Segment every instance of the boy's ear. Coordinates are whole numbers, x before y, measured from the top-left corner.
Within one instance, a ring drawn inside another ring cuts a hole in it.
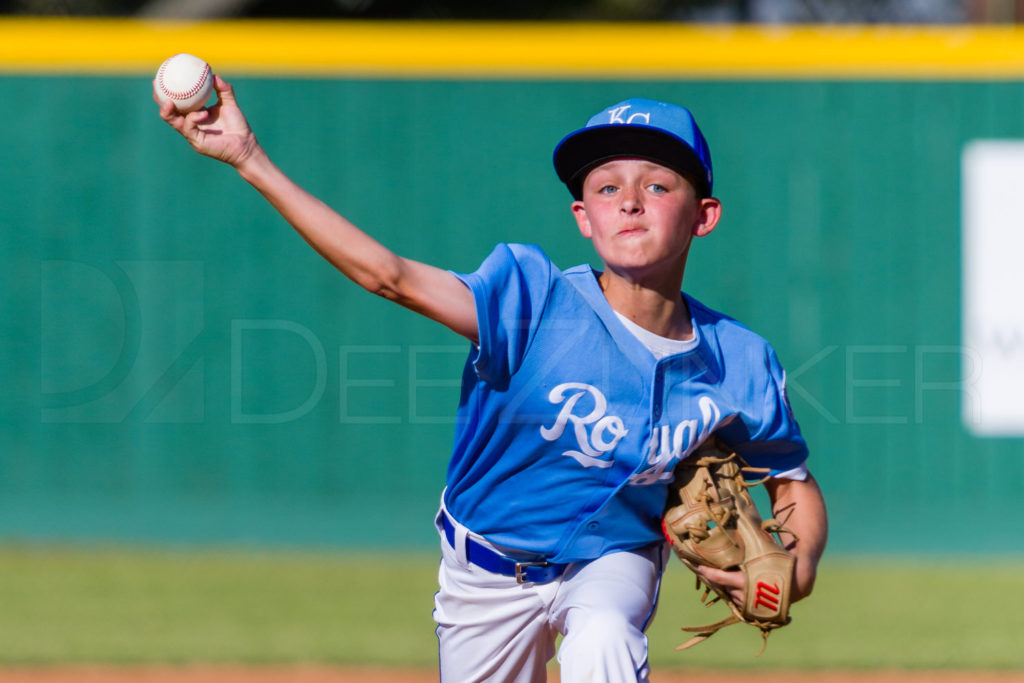
[[[695,237],[702,237],[711,233],[718,223],[721,217],[722,207],[720,200],[714,197],[711,197],[700,200],[698,219],[695,223],[692,232]]]
[[[588,239],[592,239],[592,232],[588,217],[582,201],[576,200],[571,205],[571,210],[576,221],[580,232],[582,236]]]

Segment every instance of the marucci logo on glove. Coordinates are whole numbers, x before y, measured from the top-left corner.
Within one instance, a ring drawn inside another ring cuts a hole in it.
[[[773,612],[777,612],[779,608],[779,600],[780,590],[778,585],[772,585],[762,582],[758,582],[754,607],[764,607]]]

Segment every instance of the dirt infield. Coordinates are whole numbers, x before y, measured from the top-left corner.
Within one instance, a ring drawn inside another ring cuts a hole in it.
[[[138,667],[108,668],[83,666],[70,668],[34,668],[0,669],[0,683],[402,683],[433,683],[437,681],[436,672],[424,671],[313,667],[259,668],[227,667]],[[652,683],[735,683],[753,680],[764,683],[999,683],[1024,682],[1024,672],[955,672],[933,671],[897,672],[757,672],[750,671],[731,673],[694,671],[663,673],[652,676]],[[557,675],[552,675],[549,683],[558,683]]]

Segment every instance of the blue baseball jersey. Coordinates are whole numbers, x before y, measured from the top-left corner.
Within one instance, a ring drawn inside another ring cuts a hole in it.
[[[494,543],[536,553],[558,563],[589,560],[611,552],[639,547],[661,540],[660,520],[674,466],[714,432],[753,465],[781,473],[802,466],[808,452],[785,395],[784,373],[770,344],[744,326],[686,296],[696,337],[692,350],[658,359],[619,321],[601,291],[596,274],[588,264],[560,272],[538,247],[526,245],[498,245],[474,274],[458,275],[474,294],[480,342],[472,348],[464,370],[453,454],[448,470],[445,506],[455,519]]]

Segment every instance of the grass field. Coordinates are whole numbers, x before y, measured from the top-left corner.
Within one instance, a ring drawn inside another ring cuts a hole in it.
[[[430,555],[357,556],[342,554],[284,554],[216,551],[188,552],[4,547],[0,552],[0,666],[77,663],[294,663],[359,664],[434,668],[436,655],[431,612],[437,559]],[[659,615],[650,633],[652,663],[656,669],[715,668],[735,649],[750,655],[728,659],[732,668],[840,670],[889,669],[1024,670],[1024,560],[966,564],[833,557],[824,563],[815,596],[793,608],[794,624],[772,635],[766,654],[756,659],[761,637],[752,629],[735,625],[694,650],[679,654],[672,649],[682,638],[678,625],[711,622],[723,607],[703,609],[683,567],[673,565],[666,578]]]

